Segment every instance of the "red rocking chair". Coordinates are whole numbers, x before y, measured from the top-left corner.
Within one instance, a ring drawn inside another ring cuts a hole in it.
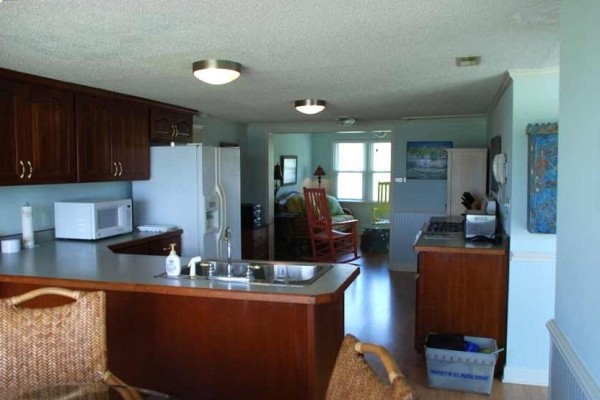
[[[311,260],[319,262],[347,262],[359,259],[358,250],[357,227],[358,220],[354,219],[348,221],[332,223],[326,197],[325,189],[310,188],[304,188],[304,194],[309,237],[311,248]],[[350,255],[351,257],[338,261],[341,257]]]

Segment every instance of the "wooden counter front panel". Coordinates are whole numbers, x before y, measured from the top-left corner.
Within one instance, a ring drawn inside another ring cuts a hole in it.
[[[508,279],[506,255],[489,255],[462,253],[419,252],[418,259],[417,302],[416,313],[415,346],[419,352],[423,349],[426,336],[429,332],[456,333],[472,336],[495,338],[499,348],[505,348],[506,342],[507,297]],[[501,373],[505,358],[503,351],[497,362],[496,373]]]
[[[107,335],[109,368],[117,376],[129,384],[153,389],[185,399],[322,399],[343,337],[343,294],[331,303],[314,305],[203,298],[141,293],[107,291]],[[0,298],[24,293],[39,286],[1,282]],[[34,300],[34,306],[54,305],[70,301],[52,296]]]

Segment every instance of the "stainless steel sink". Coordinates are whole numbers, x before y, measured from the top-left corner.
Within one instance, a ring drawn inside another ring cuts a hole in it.
[[[210,260],[205,260],[196,264],[197,279],[204,279],[213,281],[234,282],[249,284],[283,286],[307,286],[311,284],[333,267],[327,264],[311,265],[284,264],[274,263],[255,263],[237,262],[227,263],[226,261]],[[190,268],[182,268],[182,274],[176,279],[193,279],[189,277]],[[228,274],[228,264],[230,267],[231,275]]]

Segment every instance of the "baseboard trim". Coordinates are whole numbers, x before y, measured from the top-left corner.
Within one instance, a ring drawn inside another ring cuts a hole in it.
[[[548,369],[529,369],[505,366],[504,370],[503,383],[520,384],[525,385],[546,386],[547,388],[549,381],[549,373]]]

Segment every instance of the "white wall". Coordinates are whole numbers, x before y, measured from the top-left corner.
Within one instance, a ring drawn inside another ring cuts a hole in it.
[[[600,242],[600,89],[600,49],[598,45],[600,34],[600,3],[596,0],[571,0],[561,2],[562,12],[559,150],[558,193],[556,301],[556,322],[597,384],[600,385],[600,254],[598,250]]]

